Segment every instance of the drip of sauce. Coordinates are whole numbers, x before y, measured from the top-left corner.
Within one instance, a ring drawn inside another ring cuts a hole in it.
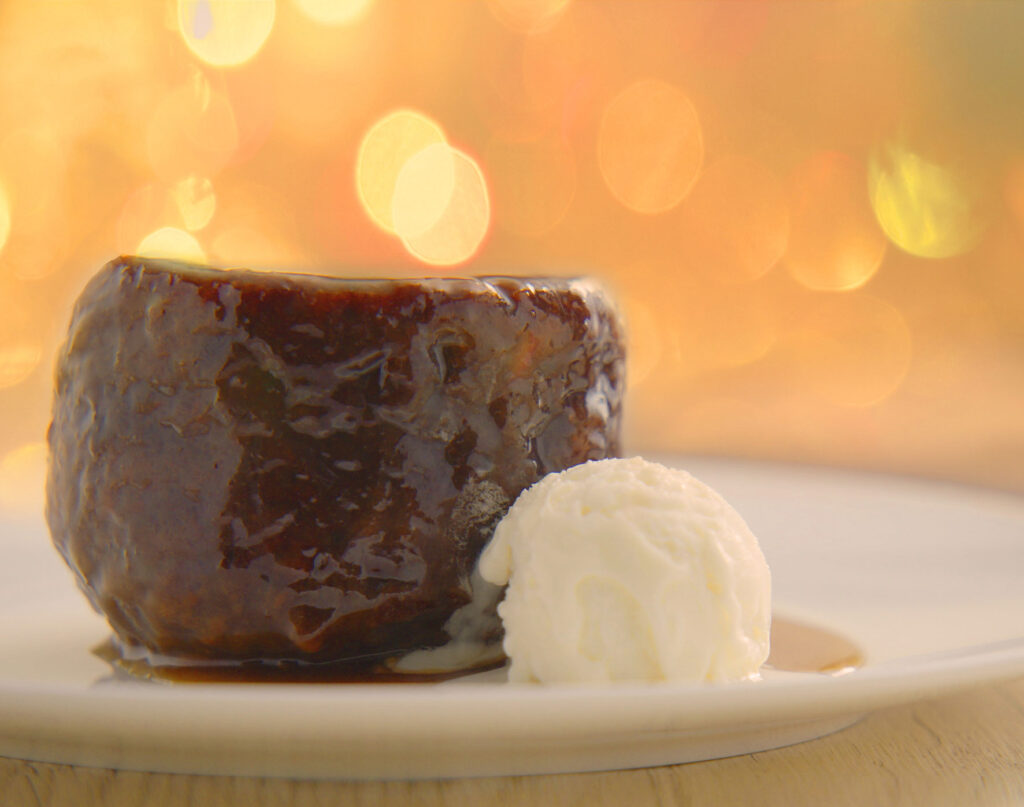
[[[94,654],[111,664],[116,673],[132,678],[181,683],[434,683],[498,668],[505,662],[499,660],[471,670],[431,673],[398,673],[387,668],[379,659],[370,662],[320,663],[316,664],[293,661],[254,661],[234,665],[216,664],[159,664],[143,658],[126,657],[112,638],[94,649]],[[771,652],[766,666],[777,671],[842,675],[864,665],[864,654],[858,646],[840,634],[825,628],[775,616],[772,623]]]
[[[93,654],[108,662],[119,677],[177,683],[393,683],[435,683],[471,674],[495,669],[505,664],[504,659],[500,658],[475,668],[441,672],[397,672],[387,667],[384,660],[353,661],[312,663],[294,660],[254,660],[236,663],[162,663],[143,656],[125,656],[118,642],[110,638],[93,649]]]
[[[774,616],[771,631],[771,650],[766,666],[779,671],[819,673],[833,675],[842,675],[864,665],[865,659],[863,652],[858,646],[841,634],[825,628]]]

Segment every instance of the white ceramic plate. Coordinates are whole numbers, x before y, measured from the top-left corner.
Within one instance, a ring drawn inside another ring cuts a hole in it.
[[[839,631],[862,646],[868,664],[844,677],[786,673],[755,683],[714,686],[638,685],[593,688],[508,686],[495,673],[433,685],[250,684],[166,685],[123,680],[90,651],[107,636],[106,625],[87,608],[49,542],[41,519],[0,513],[0,756],[152,771],[307,777],[446,777],[610,769],[674,763],[742,753],[803,741],[842,728],[870,710],[1024,675],[1024,499],[1005,494],[900,478],[768,464],[674,458],[733,502],[758,534],[772,568],[777,611]]]

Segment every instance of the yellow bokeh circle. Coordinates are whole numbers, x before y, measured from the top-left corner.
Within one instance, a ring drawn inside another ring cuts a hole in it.
[[[446,137],[440,126],[426,115],[412,109],[399,109],[388,114],[373,124],[362,139],[356,158],[356,180],[357,194],[364,209],[378,227],[392,234],[396,232],[393,217],[395,187],[399,174],[410,158],[432,145],[446,143]],[[430,221],[421,229],[427,229]]]
[[[188,48],[202,61],[214,67],[230,67],[246,63],[263,47],[273,27],[276,14],[276,0],[177,0],[177,19],[180,32]]]
[[[392,220],[395,232],[400,238],[409,239],[417,238],[427,232],[441,219],[448,207],[455,191],[456,178],[455,151],[445,143],[436,143],[422,149],[407,159],[396,177],[392,202]]]
[[[409,159],[403,167],[396,182],[393,209],[396,230],[407,250],[422,263],[439,266],[449,266],[465,262],[476,254],[490,227],[490,196],[481,168],[472,157],[445,144],[435,144],[426,148]]]
[[[887,241],[871,209],[864,180],[864,166],[841,152],[821,152],[805,160],[795,171],[792,180],[792,210],[790,238],[784,261],[791,276],[805,287],[821,291],[850,291],[865,285],[879,269],[887,249]]]
[[[206,263],[206,254],[195,237],[186,231],[172,227],[163,227],[154,231],[142,239],[136,250],[136,254],[144,257],[170,259],[199,263]]]
[[[216,196],[210,179],[193,175],[182,179],[173,186],[172,193],[175,205],[187,230],[196,231],[203,229],[211,221],[216,209]]]
[[[874,213],[885,234],[894,244],[910,254],[927,258],[946,258],[969,251],[978,242],[983,228],[975,203],[964,178],[951,167],[934,162],[900,145],[890,144],[873,156],[869,173],[869,192]]]

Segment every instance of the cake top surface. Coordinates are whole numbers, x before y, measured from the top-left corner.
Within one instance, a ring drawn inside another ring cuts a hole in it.
[[[427,291],[447,293],[471,293],[475,291],[519,289],[524,290],[534,289],[558,292],[575,292],[583,296],[608,296],[607,291],[599,281],[585,275],[537,275],[493,274],[458,277],[430,277],[374,276],[353,277],[326,274],[231,267],[216,267],[169,259],[124,255],[109,262],[108,267],[127,269],[138,268],[150,272],[166,273],[197,281],[210,281],[223,280],[249,282],[269,286],[314,286],[319,289],[333,288],[370,293],[388,293],[399,287],[417,286]]]

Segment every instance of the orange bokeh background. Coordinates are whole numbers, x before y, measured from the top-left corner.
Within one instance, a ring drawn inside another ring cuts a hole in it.
[[[120,252],[175,256],[221,265],[346,275],[593,274],[614,289],[629,320],[631,365],[626,430],[630,450],[720,453],[921,473],[1024,490],[1024,48],[1024,6],[1000,3],[902,3],[675,2],[648,0],[161,0],[152,2],[7,0],[0,8],[0,407],[0,494],[15,504],[43,465],[53,362],[75,296],[95,269]]]

